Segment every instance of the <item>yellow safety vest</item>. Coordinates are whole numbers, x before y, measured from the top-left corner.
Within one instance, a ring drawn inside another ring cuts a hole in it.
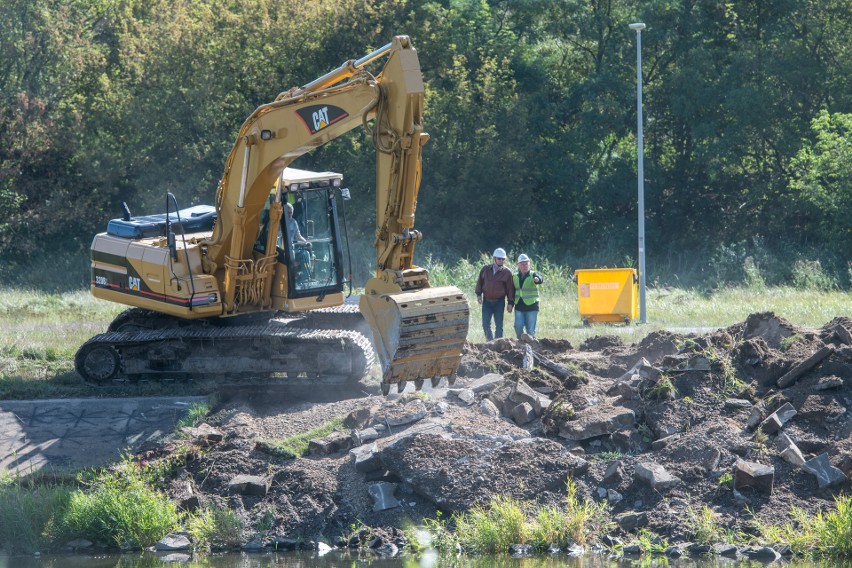
[[[535,272],[531,271],[527,274],[522,287],[520,283],[520,273],[515,273],[513,277],[514,286],[516,291],[515,296],[516,304],[522,302],[526,305],[534,305],[538,300],[538,287],[533,281],[534,273]]]

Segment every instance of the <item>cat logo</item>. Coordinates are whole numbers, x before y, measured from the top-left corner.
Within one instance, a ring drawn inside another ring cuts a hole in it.
[[[314,134],[349,116],[347,112],[339,107],[331,105],[310,105],[296,110],[298,115],[308,130],[310,134]]]
[[[134,277],[130,276],[128,278],[128,288],[135,291],[139,291],[140,287],[140,280],[142,280],[138,277]]]

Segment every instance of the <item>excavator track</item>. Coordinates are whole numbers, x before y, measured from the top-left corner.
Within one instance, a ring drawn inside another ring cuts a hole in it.
[[[251,381],[263,378],[314,382],[318,384],[339,384],[361,380],[373,363],[373,352],[366,337],[354,331],[291,328],[273,321],[266,325],[237,325],[231,326],[193,325],[160,329],[144,329],[144,318],[137,318],[133,323],[120,326],[128,331],[111,331],[95,336],[80,347],[75,358],[75,369],[89,383],[102,383],[118,378],[174,379],[185,378],[204,378]]]

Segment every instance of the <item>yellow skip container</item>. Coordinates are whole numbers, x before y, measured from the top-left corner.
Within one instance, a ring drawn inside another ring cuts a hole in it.
[[[574,272],[574,279],[578,285],[579,314],[584,324],[607,322],[618,322],[629,323],[637,318],[639,310],[638,299],[638,274],[636,269],[627,268],[579,269]]]

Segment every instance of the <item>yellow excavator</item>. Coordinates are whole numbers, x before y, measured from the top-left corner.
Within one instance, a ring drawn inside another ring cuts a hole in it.
[[[401,392],[408,380],[420,388],[425,380],[454,379],[468,329],[469,309],[465,295],[455,287],[430,287],[428,271],[413,264],[414,247],[423,235],[413,227],[421,175],[421,151],[429,138],[422,126],[424,87],[417,53],[407,36],[395,36],[392,42],[357,60],[353,60],[303,86],[280,93],[275,100],[256,109],[242,125],[216,192],[215,205],[179,209],[175,197],[167,193],[165,213],[134,217],[125,204],[122,218],[110,220],[106,231],[95,236],[91,249],[92,295],[133,307],[119,314],[106,331],[83,344],[75,356],[76,371],[88,382],[101,383],[119,378],[174,378],[187,376],[269,378],[315,383],[360,380],[369,370],[374,352],[380,360],[384,395],[394,383]],[[371,133],[376,152],[376,275],[367,281],[358,305],[345,303],[345,286],[353,283],[344,275],[345,203],[351,196],[339,173],[307,171],[288,167],[298,157],[361,125]],[[384,65],[375,76],[366,70],[369,64],[384,58]],[[365,319],[372,344],[354,327]]]

